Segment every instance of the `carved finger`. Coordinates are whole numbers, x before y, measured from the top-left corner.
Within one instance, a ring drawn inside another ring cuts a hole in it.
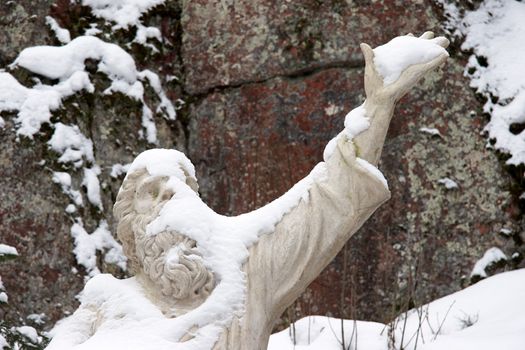
[[[449,41],[447,38],[440,36],[441,37],[437,37],[433,39],[432,38],[432,43],[433,42],[443,47],[443,48],[447,48],[448,47],[450,42]]]
[[[373,49],[367,44],[365,43],[361,43],[360,46],[361,49],[365,59],[365,63],[368,65],[373,65],[373,61],[374,57]]]
[[[421,35],[420,38],[423,39],[430,39],[434,38],[434,33],[431,31],[427,31]]]

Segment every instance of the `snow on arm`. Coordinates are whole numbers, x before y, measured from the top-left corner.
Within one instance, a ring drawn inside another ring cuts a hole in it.
[[[364,104],[356,108],[351,111],[346,115],[344,123],[345,128],[344,130],[349,140],[351,140],[366,130],[370,127],[370,119],[366,116],[366,112]]]
[[[428,40],[407,35],[405,36],[399,36],[393,39],[389,42],[374,49],[374,64],[379,73],[383,78],[384,85],[386,86],[396,81],[400,76],[403,71],[412,65],[428,62],[437,57],[443,54],[449,55],[443,47],[439,45],[439,38]]]
[[[323,155],[323,159],[326,163],[334,152],[340,139],[344,138],[350,143],[355,137],[364,132],[370,127],[370,118],[367,116],[364,104],[362,105],[352,110],[345,116],[344,125],[345,126],[344,130],[335,137],[329,141],[324,150]],[[381,181],[388,190],[388,183],[386,179],[379,169],[362,158],[357,158],[357,163],[364,169]]]

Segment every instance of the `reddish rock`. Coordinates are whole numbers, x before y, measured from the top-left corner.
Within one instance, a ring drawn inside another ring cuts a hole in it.
[[[262,205],[284,192],[309,172],[314,164],[321,160],[324,145],[342,129],[345,111],[362,100],[360,76],[363,72],[340,69],[328,69],[307,77],[274,79],[264,84],[246,84],[239,88],[213,93],[191,107],[190,122],[189,155],[197,167],[201,184],[201,193],[211,206],[222,213],[237,214]]]
[[[438,23],[429,24],[427,20],[431,6],[431,1],[414,1],[409,4],[403,1],[389,0],[375,2],[332,0],[277,1],[270,0],[256,1],[244,0],[232,2],[222,1],[193,0],[184,2],[181,21],[183,26],[182,49],[186,88],[191,93],[203,93],[214,87],[238,85],[243,83],[264,80],[275,76],[296,74],[333,66],[354,67],[363,64],[358,43],[365,41],[373,45],[381,44],[397,35],[428,30],[439,30]]]

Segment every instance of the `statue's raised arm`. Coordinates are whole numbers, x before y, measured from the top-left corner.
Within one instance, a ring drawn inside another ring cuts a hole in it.
[[[251,249],[247,275],[250,283],[263,290],[254,292],[253,303],[258,310],[255,315],[268,315],[268,321],[277,320],[282,313],[319,274],[341,249],[346,242],[390,195],[386,181],[374,166],[378,163],[396,102],[426,74],[445,62],[448,56],[445,49],[449,42],[445,37],[434,38],[433,33],[427,32],[418,38],[411,35],[396,38],[387,44],[372,50],[368,44],[360,44],[365,60],[365,88],[367,97],[365,103],[348,114],[345,121],[345,130],[331,141],[324,152],[325,162],[319,164],[309,177],[315,178],[309,189],[308,199],[302,201],[282,218],[272,235],[264,235]],[[256,340],[262,342],[266,337]]]
[[[443,37],[433,38],[433,33],[425,33],[421,38],[405,35],[373,50],[366,44],[361,45],[366,61],[365,78],[366,102],[346,115],[344,130],[327,145],[322,162],[307,176],[285,194],[262,208],[236,217],[228,217],[215,213],[199,197],[194,165],[180,152],[173,150],[149,150],[138,156],[132,164],[117,196],[114,212],[118,225],[117,232],[134,277],[122,281],[109,275],[96,275],[87,284],[81,296],[79,309],[55,328],[48,350],[103,350],[108,349],[155,350],[265,350],[274,324],[281,314],[333,258],[349,238],[390,195],[386,181],[376,167],[396,102],[421,78],[446,60],[448,41]]]

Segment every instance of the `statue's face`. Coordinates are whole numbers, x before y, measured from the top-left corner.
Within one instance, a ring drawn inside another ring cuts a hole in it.
[[[167,231],[152,235],[146,234],[146,228],[148,224],[157,218],[161,209],[174,195],[174,191],[168,186],[166,177],[153,177],[146,173],[137,178],[135,189],[132,197],[131,226],[133,233],[130,237],[134,240],[135,251],[138,268],[138,272],[142,271],[144,276],[158,286],[164,296],[181,300],[200,300],[206,298],[214,287],[214,280],[212,272],[206,268],[202,255],[195,241],[175,231]]]
[[[140,214],[144,214],[149,213],[161,204],[163,204],[173,196],[174,192],[166,184],[167,179],[164,177],[146,177],[137,184],[134,196],[133,205],[136,212]]]

